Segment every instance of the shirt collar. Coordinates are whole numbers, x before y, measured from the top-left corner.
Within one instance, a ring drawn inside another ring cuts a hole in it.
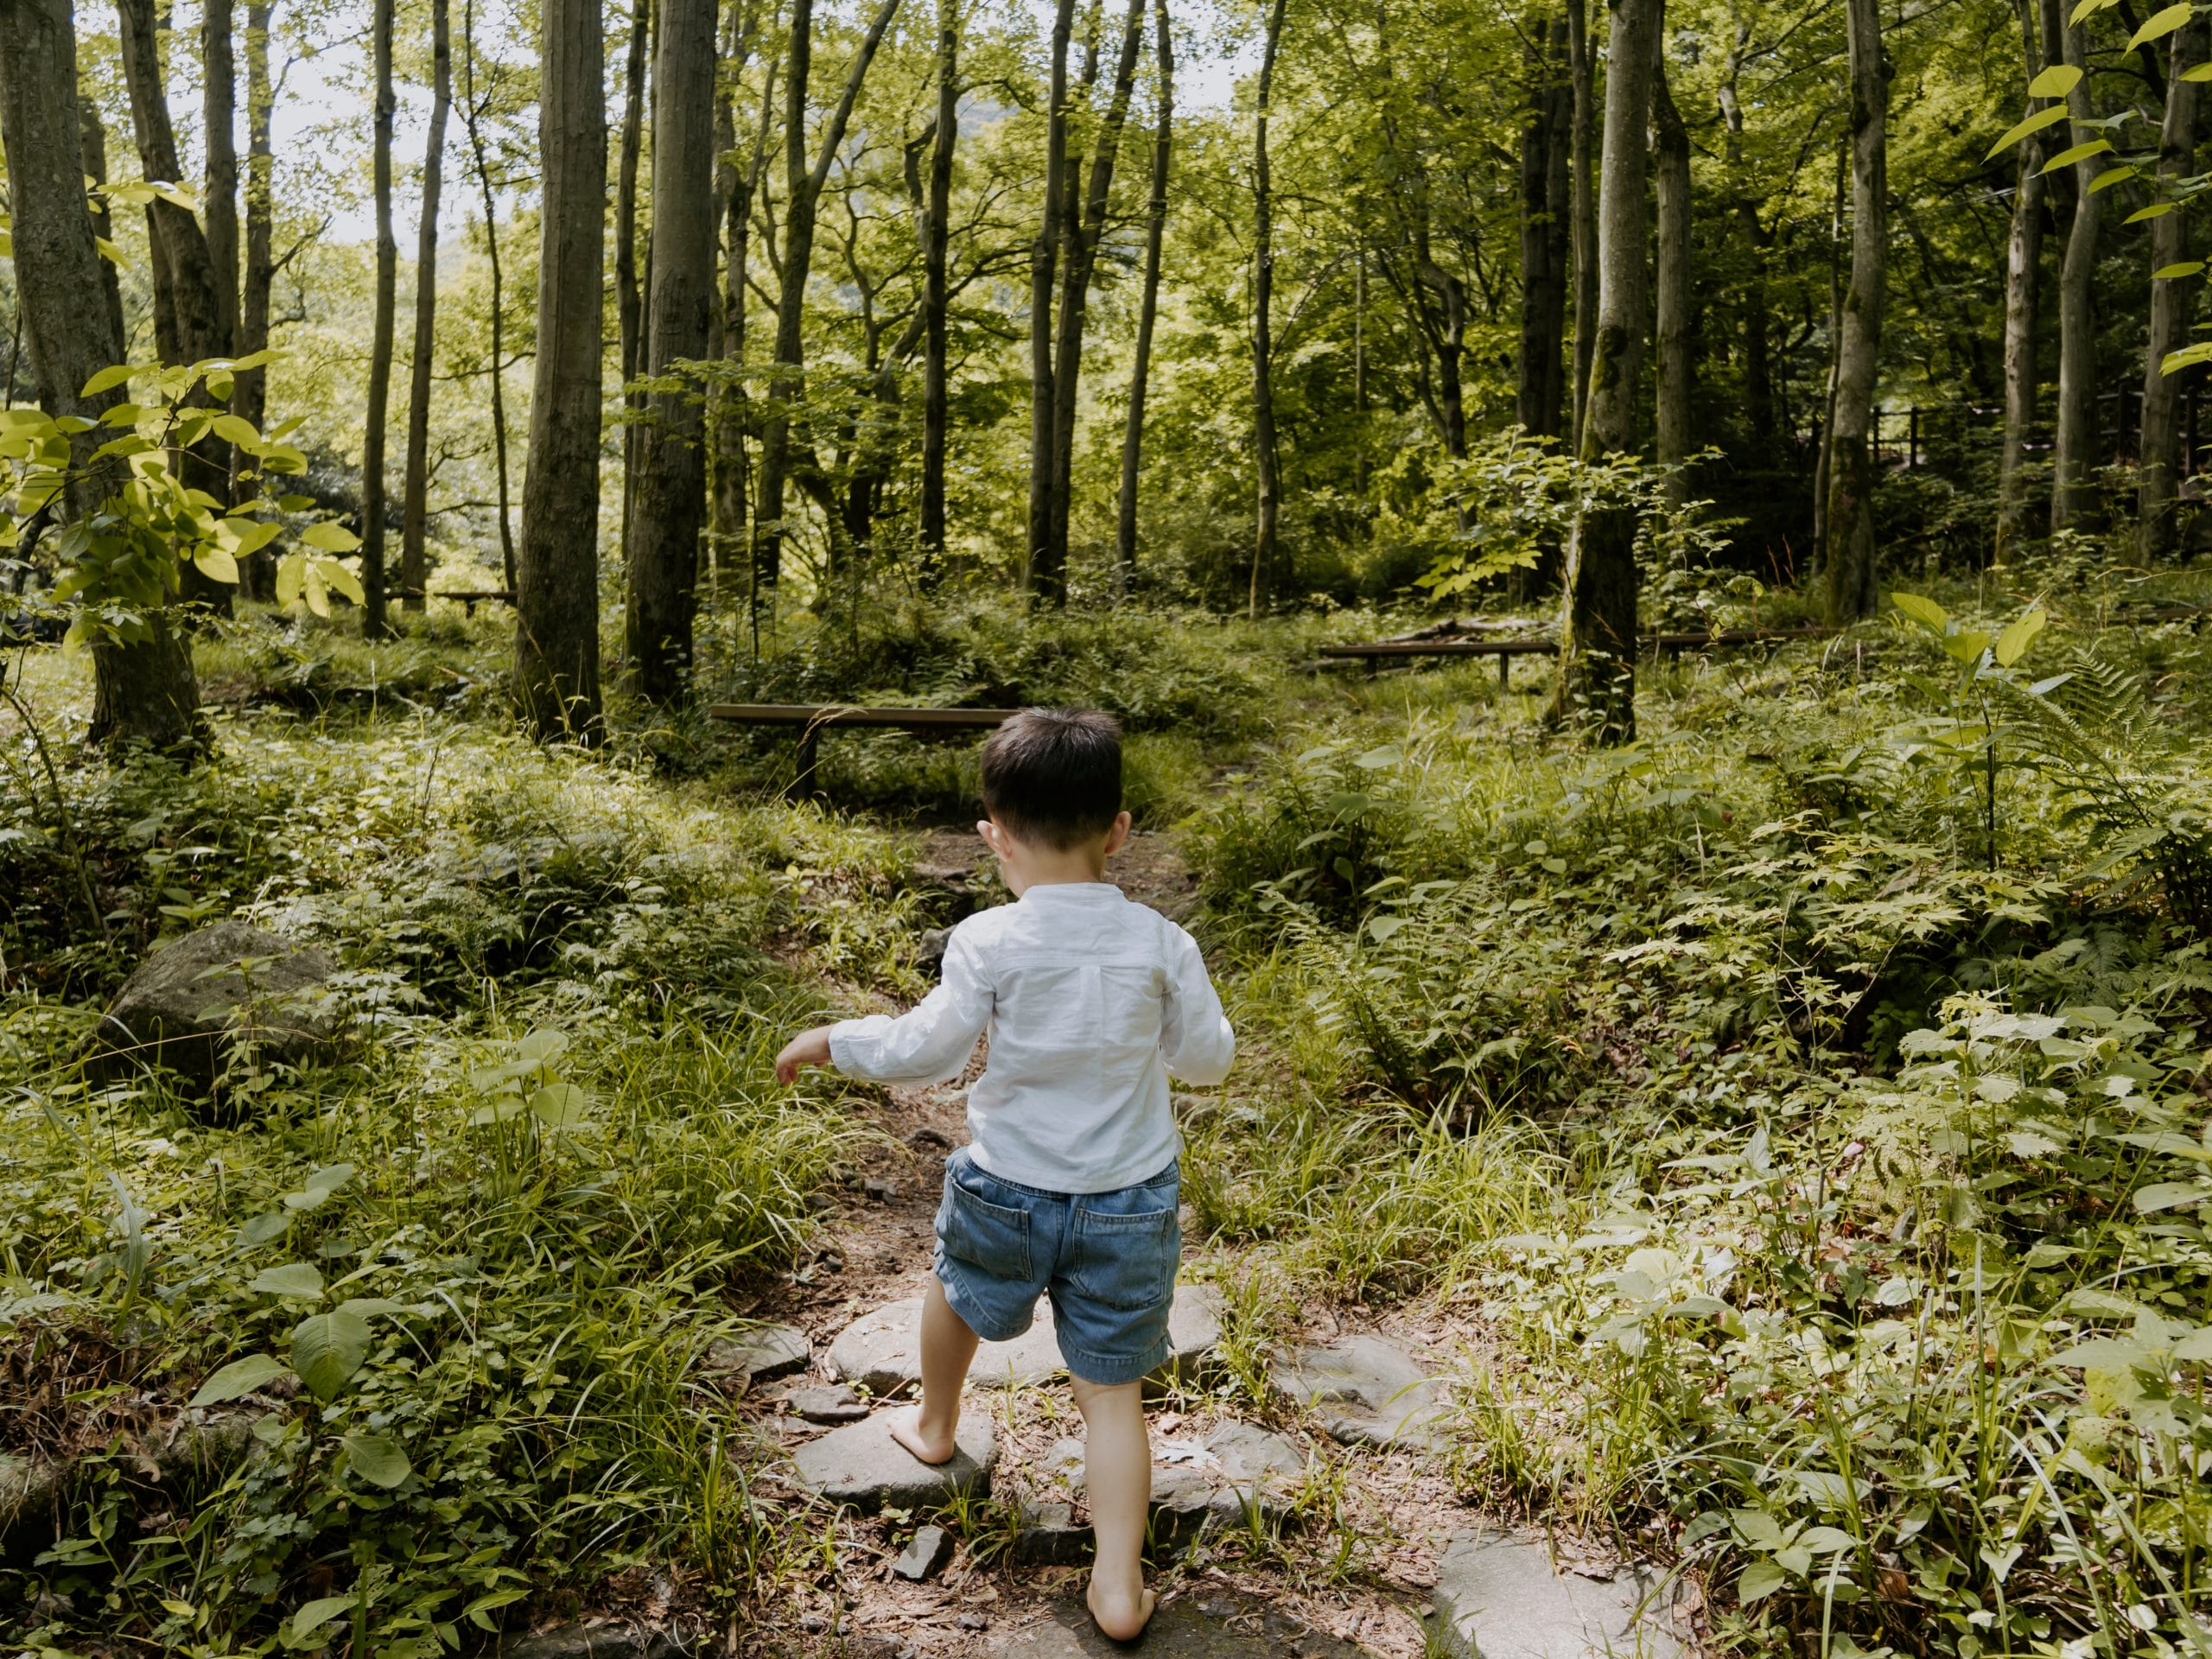
[[[1125,896],[1115,884],[1103,880],[1095,882],[1052,883],[1030,887],[1022,896],[1022,902],[1050,895],[1056,903],[1060,899],[1100,900],[1108,899],[1121,899]]]

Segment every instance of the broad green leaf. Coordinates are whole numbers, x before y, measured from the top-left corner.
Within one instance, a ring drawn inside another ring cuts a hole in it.
[[[1739,1604],[1747,1606],[1786,1586],[1789,1576],[1779,1567],[1769,1560],[1760,1560],[1751,1564],[1738,1580],[1737,1591]]]
[[[317,504],[314,497],[298,493],[286,493],[279,499],[278,505],[281,510],[286,512],[300,512],[313,509]]]
[[[296,553],[283,557],[277,565],[276,595],[279,605],[288,607],[295,603],[301,595],[307,557],[302,554]]]
[[[334,560],[320,561],[319,569],[324,582],[358,606],[365,603],[365,594],[359,578],[353,570],[344,564]]]
[[[238,579],[238,569],[232,554],[217,545],[206,543],[194,551],[193,563],[203,575],[212,581],[235,584]]]
[[[335,554],[350,553],[361,546],[360,537],[334,521],[324,521],[310,526],[302,536],[302,542],[308,546]]]
[[[2178,278],[2197,274],[2204,269],[2204,261],[2194,260],[2169,264],[2152,271],[2152,280],[2164,280]]]
[[[1758,1548],[1770,1550],[1782,1548],[1786,1541],[1778,1522],[1765,1510],[1750,1508],[1731,1510],[1730,1517],[1739,1537],[1747,1544]]]
[[[1993,653],[1998,666],[2008,668],[2017,662],[2037,635],[2043,630],[2048,620],[2044,612],[2039,608],[2031,610],[2016,619],[2005,628],[1995,643]]]
[[[80,392],[80,397],[88,398],[126,383],[137,371],[130,365],[115,365],[99,371],[87,381]]]
[[[2212,1326],[2200,1328],[2179,1342],[2172,1351],[2175,1360],[2198,1362],[2212,1361]]]
[[[2124,164],[2100,173],[2088,187],[2089,194],[2094,194],[2135,177],[2139,170],[2132,164]]]
[[[232,518],[225,521],[232,542],[233,556],[245,556],[258,551],[274,539],[281,532],[281,526],[272,522],[259,522]]]
[[[2133,1338],[2096,1338],[2080,1342],[2053,1355],[2046,1363],[2051,1367],[2107,1371],[2125,1370],[2155,1360],[2156,1351],[2143,1342]]]
[[[209,1376],[188,1402],[191,1407],[204,1407],[225,1402],[251,1394],[277,1377],[289,1374],[292,1368],[266,1355],[252,1355],[228,1363]]]
[[[340,1305],[340,1311],[353,1313],[365,1317],[381,1314],[387,1314],[408,1311],[408,1305],[387,1298],[371,1297],[349,1299]]]
[[[313,1314],[296,1326],[290,1344],[294,1366],[304,1383],[318,1398],[327,1402],[334,1399],[365,1359],[372,1335],[368,1325],[359,1315],[340,1311]]]
[[[571,1083],[554,1083],[535,1091],[527,1103],[531,1113],[549,1128],[563,1130],[582,1122],[588,1114],[591,1100],[586,1091]]]
[[[2130,38],[2125,49],[2133,51],[2150,41],[2162,38],[2181,28],[2193,14],[2195,9],[2191,0],[2182,0],[2154,14],[2142,23]]]
[[[352,1611],[359,1602],[359,1594],[356,1592],[340,1596],[321,1598],[304,1604],[296,1610],[289,1626],[290,1642],[296,1645],[303,1644],[309,1637],[335,1618]]]
[[[2090,156],[2111,151],[2114,147],[2110,140],[2101,138],[2069,147],[2050,158],[2039,172],[2044,175],[2071,166]]]
[[[1948,637],[1942,643],[1945,652],[1961,664],[1970,665],[1978,662],[1993,640],[1993,635],[1983,630],[1962,630]]]
[[[1891,596],[1892,604],[1901,613],[1941,634],[1948,630],[1949,619],[1948,613],[1940,604],[1927,597],[1894,590]]]
[[[1984,160],[1993,159],[2024,138],[2057,124],[2067,118],[2068,111],[2064,105],[2057,104],[2031,114],[2005,132],[1989,149]]]
[[[2190,1205],[2212,1201],[2212,1188],[2197,1182],[2183,1181],[2152,1184],[2138,1189],[2133,1195],[2133,1204],[2139,1213],[2152,1213]]]
[[[542,1069],[553,1064],[568,1048],[569,1040],[566,1033],[553,1029],[537,1028],[515,1042],[512,1055],[515,1064],[534,1069]]]
[[[2063,98],[2081,81],[2084,72],[2080,67],[2066,64],[2054,64],[2045,68],[2031,81],[2027,90],[2030,97],[2048,98]]]
[[[320,1167],[308,1176],[303,1184],[307,1188],[327,1192],[337,1191],[349,1183],[357,1173],[357,1167],[350,1163],[343,1162]]]
[[[272,349],[264,349],[234,359],[232,364],[232,371],[240,372],[262,367],[276,360],[279,354]]]
[[[2170,375],[2187,367],[2212,359],[2212,342],[2202,342],[2167,354],[2161,361],[2161,375]]]
[[[213,423],[213,429],[216,435],[232,443],[249,447],[259,444],[260,436],[252,423],[236,415],[224,414],[217,416]]]
[[[321,1273],[312,1264],[296,1262],[265,1269],[257,1275],[248,1287],[254,1292],[283,1297],[320,1300],[324,1293],[324,1282]]]
[[[357,1432],[345,1435],[340,1442],[349,1466],[360,1478],[385,1490],[396,1489],[407,1479],[411,1465],[404,1450],[389,1437]]]
[[[2181,73],[2178,79],[2185,82],[2199,82],[2212,81],[2212,61],[2194,66]]]
[[[119,268],[130,269],[130,262],[119,245],[105,238],[95,237],[95,245],[100,256]]]
[[[2173,201],[2165,201],[2154,204],[2137,210],[2122,220],[2123,225],[2131,224],[2159,217],[2176,210],[2179,204]]]
[[[2069,19],[2069,24],[2077,25],[2087,17],[2099,11],[2108,9],[2117,3],[2119,0],[2079,0]]]
[[[264,1243],[283,1234],[289,1225],[289,1218],[279,1211],[271,1211],[252,1217],[239,1228],[239,1237],[244,1243],[251,1247]]]
[[[330,614],[327,587],[319,564],[310,563],[303,570],[303,586],[306,602],[309,610],[317,616],[327,618]]]

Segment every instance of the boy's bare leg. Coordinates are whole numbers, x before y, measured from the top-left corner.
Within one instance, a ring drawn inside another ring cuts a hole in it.
[[[923,1398],[916,1411],[893,1418],[890,1430],[893,1438],[925,1464],[938,1465],[950,1460],[954,1455],[962,1394],[969,1365],[980,1338],[950,1306],[940,1281],[932,1274],[925,1300],[919,1332]]]
[[[1144,1630],[1156,1598],[1144,1585],[1141,1556],[1149,1505],[1152,1460],[1139,1382],[1104,1387],[1074,1379],[1071,1387],[1087,1427],[1085,1490],[1096,1540],[1094,1567],[1087,1593],[1088,1605],[1103,1633],[1117,1640],[1132,1640]]]

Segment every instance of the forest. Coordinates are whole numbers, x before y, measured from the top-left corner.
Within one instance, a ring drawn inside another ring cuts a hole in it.
[[[1132,830],[1105,878],[1195,938],[1237,1039],[1226,1082],[1176,1085],[1181,1253],[1163,1367],[1143,1380],[1151,1651],[1200,1659],[1675,1658],[2212,1659],[2212,686],[2205,385],[2212,4],[2052,0],[0,0],[0,1655],[1045,1659],[1123,1652],[1084,1613],[1094,1489],[1052,1318],[976,1355],[953,1460],[925,1465],[890,1438],[930,1362],[915,1344],[975,1116],[969,1086],[776,1073],[795,1033],[928,996],[966,919],[1028,900],[980,835],[979,741],[1027,707],[1114,715]]]

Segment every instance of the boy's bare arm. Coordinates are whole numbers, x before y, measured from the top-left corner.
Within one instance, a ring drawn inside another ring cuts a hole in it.
[[[830,1027],[823,1026],[804,1032],[791,1040],[778,1055],[775,1063],[775,1075],[779,1084],[789,1084],[794,1082],[801,1070],[809,1066],[827,1066],[832,1063],[830,1042]]]

